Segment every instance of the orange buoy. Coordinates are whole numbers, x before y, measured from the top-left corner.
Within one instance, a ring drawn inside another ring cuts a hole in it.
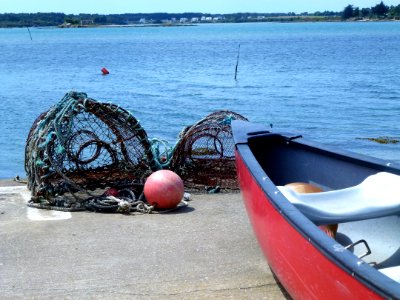
[[[323,192],[323,190],[316,186],[306,183],[298,182],[294,182],[296,183],[290,183],[286,185],[285,186],[293,190],[298,193],[314,193]],[[318,227],[323,231],[329,236],[333,238],[335,238],[338,227],[338,224],[331,224],[327,225],[322,225]]]
[[[312,193],[323,192],[323,190],[318,187],[314,185],[301,182],[293,182],[295,183],[290,183],[284,186],[288,187],[298,193]]]
[[[182,179],[175,173],[169,170],[159,170],[150,175],[147,179],[144,186],[144,194],[147,201],[157,209],[162,210],[175,208],[179,204],[183,197],[184,193],[184,185]]]
[[[109,72],[104,66],[101,70],[102,74],[104,75],[108,75],[109,73]]]

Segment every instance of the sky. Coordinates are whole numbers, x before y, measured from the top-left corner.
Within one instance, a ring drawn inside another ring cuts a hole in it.
[[[342,11],[344,7],[350,4],[360,8],[376,6],[381,0],[277,0],[169,0],[0,0],[0,13],[24,13],[47,12],[60,12],[69,14],[88,13],[108,14],[165,12],[170,13],[195,12],[219,14],[241,12],[253,12],[266,13],[281,12],[285,13],[289,12],[302,13],[300,12],[333,11]],[[383,1],[386,5],[400,5],[400,0],[387,0]]]

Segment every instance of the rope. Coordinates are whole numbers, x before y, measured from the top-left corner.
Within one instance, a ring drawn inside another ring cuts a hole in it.
[[[118,192],[121,194],[126,193],[131,196],[126,197],[122,196],[117,197],[110,195],[103,195],[95,197],[89,197],[83,202],[74,202],[62,197],[57,197],[55,203],[50,203],[44,199],[37,199],[33,198],[27,205],[34,208],[52,210],[67,212],[72,212],[88,210],[90,211],[106,213],[116,213],[129,214],[135,212],[146,214],[154,213],[159,214],[168,213],[188,206],[188,201],[191,201],[191,195],[185,192],[184,197],[176,207],[171,209],[159,211],[155,211],[153,206],[148,204],[145,199],[143,192],[137,200],[132,190],[124,189]],[[38,200],[43,202],[37,202]]]
[[[40,209],[53,210],[57,211],[70,212],[82,211],[86,210],[86,208],[78,207],[62,207],[54,206],[47,204],[42,203],[28,202],[27,205],[29,207]]]
[[[150,140],[151,148],[154,158],[154,162],[156,165],[158,169],[164,169],[168,167],[171,161],[173,152],[173,148],[169,146],[169,144],[167,141],[156,138],[154,138]]]
[[[119,213],[128,214],[132,212],[150,213],[154,210],[153,206],[149,205],[143,201],[129,198],[127,197],[103,196],[99,196],[101,197],[96,197],[90,198],[86,201],[85,205],[86,209],[91,211],[111,213]]]

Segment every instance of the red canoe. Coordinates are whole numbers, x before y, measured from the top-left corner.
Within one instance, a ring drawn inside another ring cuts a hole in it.
[[[352,153],[328,148],[289,134],[269,132],[265,127],[242,121],[233,121],[232,127],[236,148],[236,163],[239,181],[246,208],[257,238],[270,267],[282,285],[294,299],[371,299],[400,298],[400,166],[389,162]],[[313,187],[313,193],[309,193],[293,188],[293,183]]]

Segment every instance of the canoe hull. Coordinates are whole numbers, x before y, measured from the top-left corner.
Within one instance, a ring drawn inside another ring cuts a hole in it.
[[[294,299],[353,299],[357,298],[364,299],[382,299],[379,295],[357,280],[350,274],[344,271],[324,255],[306,238],[295,229],[288,221],[272,204],[265,194],[263,190],[257,183],[238,152],[236,152],[237,169],[240,186],[247,211],[260,246],[271,268],[283,286]]]

